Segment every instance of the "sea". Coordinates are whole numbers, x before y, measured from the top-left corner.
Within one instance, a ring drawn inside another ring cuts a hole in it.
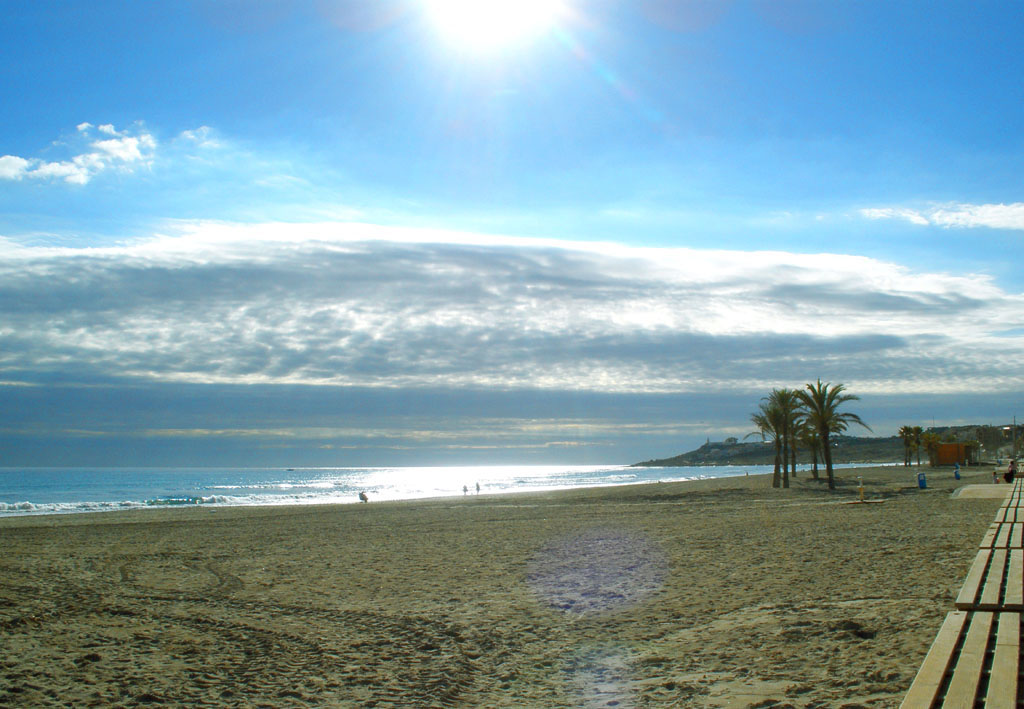
[[[361,492],[372,502],[487,494],[504,494],[631,484],[695,480],[772,472],[772,465],[677,467],[633,467],[622,465],[514,465],[506,466],[230,468],[0,468],[0,516],[79,513],[200,505],[211,506],[260,506],[359,503]],[[810,466],[797,466],[805,475]]]

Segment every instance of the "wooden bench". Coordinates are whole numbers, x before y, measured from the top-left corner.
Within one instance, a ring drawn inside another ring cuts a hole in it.
[[[1023,482],[1018,480],[1008,494],[1005,502],[996,513],[994,521],[982,539],[979,550],[971,566],[955,604],[958,610],[1024,611],[1024,506],[1018,507]]]
[[[1017,507],[1022,505],[1022,496],[1024,496],[1024,479],[1019,477],[1014,479],[1012,491],[1008,495],[1007,500],[1004,504],[1004,507]]]
[[[1018,479],[1008,491],[1006,499],[984,537],[955,603],[957,610],[948,614],[902,704],[900,709],[930,709],[939,707],[960,709],[1024,707],[1024,682],[1021,677],[1021,613],[1024,609],[1024,480]]]
[[[1024,510],[1021,510],[1022,503],[1019,501],[1017,492],[1015,491],[1009,494],[997,513],[994,522],[1000,522],[1007,521],[1011,522],[1018,521],[1024,521]]]
[[[986,533],[980,545],[981,549],[992,548],[1021,548],[1024,543],[1024,509],[1019,510],[1015,508],[1005,509],[1001,508],[997,516],[997,521],[992,524]],[[1007,521],[999,521],[999,516],[1005,516]],[[1018,514],[1021,521],[1016,521]]]
[[[900,709],[931,709],[936,706],[951,709],[972,709],[979,705],[989,709],[1015,709],[1024,703],[1024,683],[1019,682],[1020,656],[1021,614],[1016,612],[963,611],[959,610],[948,614],[902,704]]]
[[[992,548],[979,550],[970,568],[962,588],[955,602],[956,609],[963,610],[1024,611],[1024,549]]]

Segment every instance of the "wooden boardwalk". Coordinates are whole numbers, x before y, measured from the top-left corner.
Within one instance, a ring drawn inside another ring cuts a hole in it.
[[[1021,480],[1016,480],[986,533],[955,603],[957,609],[948,614],[902,704],[901,709],[971,709],[975,707],[1016,709],[1024,707],[1024,682],[1021,677],[1021,619],[1024,605],[1024,487]]]

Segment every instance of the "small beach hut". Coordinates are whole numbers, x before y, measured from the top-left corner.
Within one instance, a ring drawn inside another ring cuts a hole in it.
[[[962,443],[944,442],[937,445],[935,460],[935,465],[952,465],[956,463],[963,465],[973,465],[978,464],[979,460],[978,445],[974,443]]]

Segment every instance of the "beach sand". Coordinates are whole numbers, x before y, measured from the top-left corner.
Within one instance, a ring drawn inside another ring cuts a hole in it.
[[[840,489],[832,493],[803,474],[790,490],[773,490],[764,476],[546,493],[314,507],[177,509],[0,519],[0,706],[208,705],[267,706],[741,707],[898,707],[956,594],[1001,500],[950,493],[964,484],[991,482],[990,468],[969,469],[957,483],[949,470],[928,470],[929,489],[917,489],[917,467],[840,471]],[[882,504],[842,504],[857,499],[856,475],[864,475],[867,498]]]

